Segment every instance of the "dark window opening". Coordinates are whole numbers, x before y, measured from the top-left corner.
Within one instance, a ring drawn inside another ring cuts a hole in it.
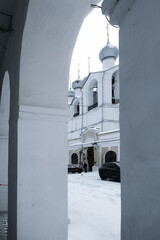
[[[74,117],[80,116],[79,115],[79,105],[78,103],[75,107],[75,112],[73,116]]]
[[[115,76],[112,76],[112,104],[117,104],[121,101],[115,97],[115,89],[116,85],[115,87],[116,83]]]
[[[88,111],[98,106],[98,88],[97,83],[93,86],[92,91],[92,97],[93,101],[92,99],[92,105],[88,106]]]
[[[105,163],[110,162],[116,162],[117,156],[115,152],[113,151],[108,151],[105,155]]]
[[[71,163],[74,164],[78,164],[78,155],[75,153],[73,153],[71,157]]]
[[[88,107],[88,111],[98,106],[98,103],[96,103]]]

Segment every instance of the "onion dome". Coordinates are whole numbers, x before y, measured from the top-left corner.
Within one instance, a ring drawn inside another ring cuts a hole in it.
[[[82,88],[84,83],[83,82],[81,79],[79,79],[75,80],[72,84],[72,88],[75,90],[77,88]]]
[[[102,49],[99,54],[99,58],[101,61],[102,63],[104,59],[112,57],[116,59],[118,56],[118,54],[119,52],[117,47],[109,43],[111,42],[108,41],[106,46],[103,48]]]
[[[70,88],[68,91],[68,97],[74,97],[75,95],[75,94],[74,90]]]

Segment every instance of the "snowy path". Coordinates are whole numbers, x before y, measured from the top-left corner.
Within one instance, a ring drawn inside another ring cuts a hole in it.
[[[68,231],[68,240],[120,240],[120,183],[118,183],[107,181],[102,181],[99,177],[98,172],[91,172],[93,173],[71,174],[68,175],[68,216],[69,220]]]

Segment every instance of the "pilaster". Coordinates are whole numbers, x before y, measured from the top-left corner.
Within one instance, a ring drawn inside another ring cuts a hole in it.
[[[61,239],[65,240],[67,236],[67,163],[68,157],[67,144],[67,127],[68,111],[63,109],[35,107],[21,105],[19,108],[18,131],[18,159],[17,200],[17,240],[36,239],[42,240],[57,239]]]

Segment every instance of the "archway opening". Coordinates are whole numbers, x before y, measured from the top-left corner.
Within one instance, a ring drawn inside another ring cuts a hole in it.
[[[114,226],[114,230],[110,228],[110,221],[107,230],[103,223],[107,223],[107,218],[105,218],[109,214],[104,214],[104,220],[101,222],[100,227],[105,230],[103,232],[103,236],[97,236],[96,228],[92,229],[94,219],[94,208],[92,208],[93,198],[95,201],[94,203],[96,207],[95,215],[99,213],[98,209],[100,205],[97,199],[103,197],[103,195],[98,193],[99,189],[94,188],[90,189],[91,186],[103,186],[100,184],[103,184],[98,177],[98,168],[105,162],[105,153],[111,149],[117,153],[117,158],[109,158],[109,161],[115,161],[119,159],[119,138],[118,134],[119,126],[119,105],[113,105],[111,88],[116,86],[116,73],[114,76],[114,80],[112,84],[112,75],[117,71],[118,67],[114,65],[112,68],[104,69],[100,62],[100,67],[97,68],[97,64],[93,64],[94,59],[91,57],[86,65],[88,66],[88,73],[81,69],[86,61],[81,60],[78,82],[78,87],[74,85],[77,81],[77,70],[74,76],[70,71],[70,82],[69,86],[71,86],[71,82],[73,82],[73,89],[72,101],[68,102],[70,109],[73,109],[74,113],[72,114],[71,120],[69,120],[68,134],[69,156],[74,152],[79,153],[79,159],[78,166],[83,166],[83,172],[80,177],[78,174],[68,176],[68,210],[69,226],[68,230],[69,234],[69,240],[75,239],[75,228],[78,235],[82,230],[87,240],[90,238],[88,233],[85,229],[91,229],[92,239],[104,238],[108,239],[107,232],[112,232],[116,235],[116,239],[120,239],[120,184],[116,184],[113,188],[119,192],[119,197],[114,196],[118,204],[112,206],[113,210],[112,214],[113,218],[112,226]],[[87,51],[86,45],[88,41],[90,28],[86,31],[84,45],[80,48],[77,43],[77,55]],[[104,37],[99,37],[100,42],[103,38],[104,42],[99,47],[95,55],[97,61],[99,52],[106,43],[106,33],[105,28],[107,23],[106,21],[103,29]],[[80,115],[74,119],[72,115],[78,113],[76,111],[75,104],[77,100],[79,100],[80,106]],[[86,222],[86,228],[80,223],[79,219],[82,217],[84,223],[87,218],[93,214],[93,218]],[[76,212],[79,217],[77,225],[76,216],[71,213]],[[77,61],[77,66],[74,66],[74,70],[77,69],[79,58]],[[107,207],[107,198],[103,205]],[[81,205],[79,205],[79,197],[81,197]],[[115,88],[114,90],[114,99],[116,95]],[[92,39],[89,44],[93,44]],[[70,95],[71,89],[69,89],[69,97]],[[87,164],[86,170],[85,172],[85,164]],[[95,29],[94,28],[95,35],[97,34]],[[107,191],[106,187],[103,191]],[[84,213],[83,209],[87,210]],[[97,46],[95,42],[95,49]],[[88,200],[89,204],[86,204]],[[104,210],[108,211],[107,208]],[[98,229],[98,224],[96,226]]]
[[[6,72],[3,79],[1,91],[0,100],[0,209],[1,215],[3,218],[3,222],[4,226],[7,225],[7,214],[6,214],[8,210],[8,152],[9,132],[9,122],[10,102],[10,81],[9,74],[10,73]],[[3,231],[8,228],[2,228],[1,230],[3,235],[7,235],[7,230]]]

